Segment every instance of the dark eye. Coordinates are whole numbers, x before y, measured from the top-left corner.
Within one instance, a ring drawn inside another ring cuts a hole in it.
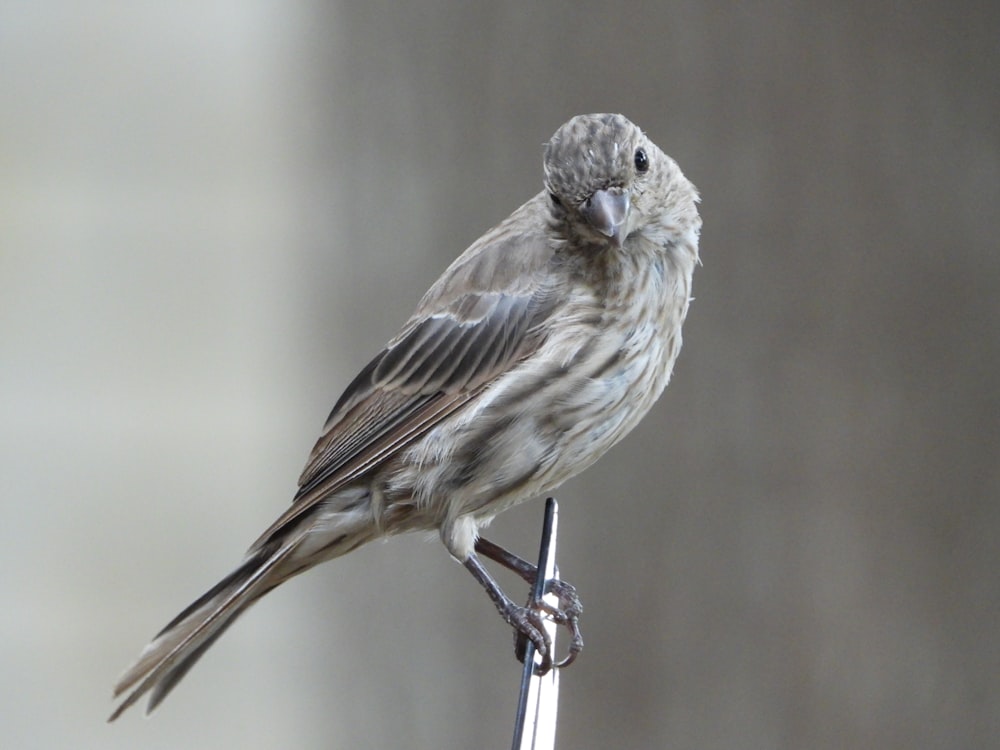
[[[549,197],[553,204],[557,206],[562,207],[562,202],[554,192],[550,192]]]
[[[637,172],[644,173],[649,169],[649,161],[646,153],[644,149],[640,147],[636,151],[634,157],[634,164]]]

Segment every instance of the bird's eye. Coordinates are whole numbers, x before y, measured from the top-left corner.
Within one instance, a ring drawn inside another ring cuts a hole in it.
[[[562,207],[562,202],[554,192],[550,192],[549,197],[553,204],[557,206]]]
[[[634,157],[634,164],[637,172],[644,173],[649,169],[649,162],[648,157],[644,149],[640,147],[636,151]]]

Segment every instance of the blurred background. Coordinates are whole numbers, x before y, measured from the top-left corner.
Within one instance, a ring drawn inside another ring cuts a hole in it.
[[[585,601],[586,654],[563,677],[560,748],[988,748],[1000,737],[1000,89],[1000,4],[982,2],[532,3],[208,2],[196,3],[3,3],[0,13],[0,743],[6,748],[508,748],[519,676],[508,630],[474,580],[435,541],[409,536],[371,545],[276,590],[226,635],[149,722],[136,709],[108,727],[113,681],[168,619],[230,569],[290,499],[306,456],[340,390],[405,320],[429,283],[474,239],[541,188],[541,146],[561,123],[578,112],[620,111],[641,125],[703,191],[702,261],[675,379],[652,415],[601,463],[561,489],[560,566]],[[536,553],[543,504],[534,501],[498,518],[490,537],[528,557]],[[502,578],[519,599],[527,588]]]

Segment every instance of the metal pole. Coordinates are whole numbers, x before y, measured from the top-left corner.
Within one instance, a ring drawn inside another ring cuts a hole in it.
[[[536,666],[541,661],[532,642],[528,641],[525,648],[523,669],[513,739],[512,750],[550,750],[554,749],[556,719],[558,703],[558,681],[559,670],[553,667],[546,675],[537,674]],[[546,502],[536,579],[533,588],[531,602],[542,601],[547,581],[558,577],[556,562],[556,543],[558,519],[558,506],[555,498],[548,498]],[[557,627],[555,622],[546,617],[544,624],[554,651]],[[552,605],[558,605],[558,600],[552,596]]]

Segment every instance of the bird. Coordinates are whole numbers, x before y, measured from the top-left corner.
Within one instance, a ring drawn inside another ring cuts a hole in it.
[[[147,693],[149,714],[231,624],[254,602],[291,577],[375,539],[410,531],[437,531],[447,551],[473,574],[514,632],[531,641],[551,667],[551,643],[542,626],[539,602],[521,608],[501,589],[481,561],[487,557],[534,582],[536,568],[479,534],[497,514],[527,499],[544,495],[592,464],[635,427],[668,385],[682,342],[682,328],[691,300],[692,275],[699,260],[699,193],[676,164],[633,123],[621,114],[575,115],[557,129],[543,149],[543,189],[466,249],[427,291],[403,327],[346,387],[330,414],[302,472],[292,504],[251,546],[236,568],[173,619],[151,641],[113,687],[118,704],[109,722]],[[577,621],[582,608],[572,586],[556,584],[560,604],[548,613],[573,632],[567,664],[583,648]]]

